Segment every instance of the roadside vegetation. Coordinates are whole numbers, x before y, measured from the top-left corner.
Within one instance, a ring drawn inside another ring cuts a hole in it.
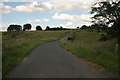
[[[57,40],[61,38],[70,31],[19,31],[17,32],[3,32],[2,35],[2,74],[4,78],[10,71],[11,70],[24,59],[24,57],[28,55],[33,49],[39,45],[55,40]]]
[[[83,58],[89,61],[91,61],[97,64],[102,66],[107,70],[111,72],[118,73],[118,57],[119,59],[118,53],[116,53],[114,49],[115,49],[115,46],[117,42],[117,39],[113,38],[106,41],[101,41],[100,38],[101,40],[101,35],[105,32],[99,32],[99,33],[96,31],[78,30],[80,31],[75,32],[70,36],[68,38],[64,39],[61,40],[61,44],[60,45],[68,51],[72,53],[73,54],[74,54],[80,58]]]

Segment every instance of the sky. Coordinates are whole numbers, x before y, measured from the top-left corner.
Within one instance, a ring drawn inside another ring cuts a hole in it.
[[[79,26],[80,28],[83,25],[88,25],[88,26],[92,24],[91,21],[92,14],[90,14],[91,8],[91,6],[98,0],[43,0],[39,1],[35,0],[29,1],[29,2],[26,0],[26,2],[22,1],[8,0],[2,0],[4,1],[0,2],[0,7],[3,7],[0,10],[0,19],[1,17],[0,24],[0,31],[6,31],[8,26],[11,24],[18,24],[23,26],[24,24],[29,23],[32,25],[32,30],[35,30],[37,25],[39,25],[44,29],[47,27],[45,26],[55,27],[59,27],[61,26],[65,28],[75,28]]]

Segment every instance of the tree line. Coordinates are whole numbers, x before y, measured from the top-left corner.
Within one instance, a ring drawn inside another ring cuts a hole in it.
[[[92,22],[94,23],[90,26],[83,25],[80,29],[82,30],[83,29],[94,29],[98,31],[99,32],[103,31],[104,32],[106,33],[103,36],[104,40],[106,40],[112,38],[118,38],[119,43],[120,45],[120,1],[106,0],[108,1],[104,1],[96,2],[97,3],[93,4],[92,9],[90,13],[95,15],[92,18]],[[21,30],[26,31],[31,30],[31,26],[32,28],[31,24],[27,24],[23,25],[23,30],[21,25],[9,25],[8,29],[6,30],[9,31],[23,31]],[[52,28],[51,29],[48,25],[45,30],[68,30],[68,29],[60,27]],[[41,26],[36,26],[36,30],[42,30]],[[78,26],[77,28],[79,28]]]
[[[21,25],[13,24],[12,24],[10,25],[9,26],[7,29],[8,32],[15,31],[27,31],[31,30],[32,26],[31,24],[24,24],[23,26],[23,30]],[[48,26],[47,25],[45,30],[69,30],[71,29],[63,28],[62,26],[54,28],[51,28]],[[37,25],[36,27],[36,31],[42,31],[43,29],[42,30],[41,26]]]

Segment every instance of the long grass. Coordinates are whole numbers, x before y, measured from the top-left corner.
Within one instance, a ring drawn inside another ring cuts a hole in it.
[[[93,62],[102,66],[108,71],[115,73],[118,73],[119,75],[118,70],[118,58],[119,58],[118,54],[114,52],[115,46],[115,45],[117,42],[117,40],[116,39],[112,39],[107,41],[99,41],[99,40],[101,37],[101,33],[95,32],[96,31],[91,32],[87,31],[79,31],[70,36],[74,38],[73,40],[69,40],[65,39],[61,41],[61,46],[69,51],[73,54],[77,55],[79,58],[83,58]]]
[[[24,57],[28,55],[33,49],[39,45],[46,43],[50,41],[56,40],[61,38],[70,31],[30,31],[26,32],[20,31],[22,32],[3,32],[2,35],[2,71],[3,69],[2,74],[3,78],[4,77],[18,64],[24,59]]]

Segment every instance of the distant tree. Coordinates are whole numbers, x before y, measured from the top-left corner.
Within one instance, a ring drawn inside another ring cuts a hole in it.
[[[79,29],[79,27],[76,28]]]
[[[20,25],[9,25],[9,27],[7,29],[8,32],[13,31],[21,31],[22,30],[22,26]]]
[[[42,30],[41,26],[36,26],[36,30]]]
[[[32,24],[24,24],[23,27],[23,31],[30,30],[32,26],[30,25]]]
[[[7,29],[8,33],[9,32],[13,31],[12,27],[9,26]]]
[[[60,30],[63,30],[63,28],[64,27],[60,26]]]
[[[46,30],[50,30],[52,29],[48,26],[47,25]]]
[[[87,27],[88,26],[84,25],[79,29],[87,29]]]

